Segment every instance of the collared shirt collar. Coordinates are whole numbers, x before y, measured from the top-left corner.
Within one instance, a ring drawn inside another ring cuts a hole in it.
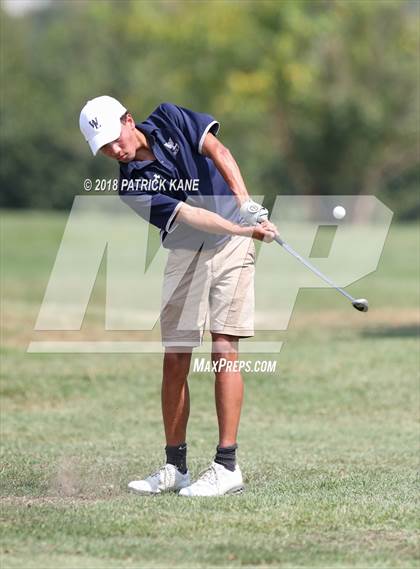
[[[140,170],[144,168],[153,162],[153,160],[135,160],[128,163],[120,162],[120,166],[126,175],[130,176],[133,170]],[[156,148],[156,137],[152,134],[156,130],[155,128],[143,123],[138,123],[140,124],[136,124],[136,128],[142,132],[146,136],[152,150],[157,158],[155,150]]]

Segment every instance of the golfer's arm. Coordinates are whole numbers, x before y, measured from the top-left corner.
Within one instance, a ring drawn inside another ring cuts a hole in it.
[[[229,150],[212,134],[208,133],[204,141],[202,148],[202,154],[212,160],[216,167],[223,177],[237,199],[240,206],[241,205],[250,198],[244,182],[238,165]]]
[[[193,207],[186,203],[183,203],[178,210],[176,217],[176,222],[184,223],[202,231],[213,234],[228,235],[238,235],[252,237],[255,228],[247,226],[241,226],[225,219],[213,212],[197,207]]]

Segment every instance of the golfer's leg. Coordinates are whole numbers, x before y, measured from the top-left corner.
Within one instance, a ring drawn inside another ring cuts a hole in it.
[[[163,368],[163,376],[161,396],[162,406],[162,411],[167,445],[172,446],[179,445],[186,442],[186,431],[189,414],[189,391],[187,378],[190,366],[191,356],[191,352],[176,353],[166,348],[164,357]]]
[[[186,437],[186,429],[189,412],[189,399],[187,377],[192,353],[183,353],[173,353],[167,352],[164,357],[162,391],[162,406],[167,445],[165,449],[166,453],[166,463],[157,473],[140,480],[133,480],[128,484],[129,489],[140,494],[148,495],[171,491],[178,491],[190,485],[191,481],[186,462],[187,447],[185,443]]]
[[[227,447],[236,444],[238,430],[243,397],[243,380],[240,372],[228,371],[224,368],[216,372],[215,377],[215,398],[219,429],[219,447]],[[212,333],[213,346],[212,349],[212,360],[217,362],[222,358],[234,362],[238,359],[238,338],[233,336],[225,335],[216,333]]]

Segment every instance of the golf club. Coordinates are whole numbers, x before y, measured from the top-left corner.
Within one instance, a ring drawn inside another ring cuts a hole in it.
[[[277,243],[283,247],[287,252],[298,260],[325,282],[351,301],[353,307],[362,312],[368,312],[368,301],[362,298],[356,299],[344,290],[338,286],[326,276],[322,273],[314,266],[307,260],[305,259],[291,247],[282,239],[277,236],[274,239]]]

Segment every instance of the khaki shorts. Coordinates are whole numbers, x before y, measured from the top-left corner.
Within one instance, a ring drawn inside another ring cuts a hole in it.
[[[249,337],[254,335],[254,293],[255,247],[251,238],[234,236],[218,248],[199,252],[182,249],[175,249],[170,251],[165,269],[162,296],[161,323],[162,342],[165,347],[195,347],[201,344],[204,330],[208,328],[212,332],[241,337]]]

